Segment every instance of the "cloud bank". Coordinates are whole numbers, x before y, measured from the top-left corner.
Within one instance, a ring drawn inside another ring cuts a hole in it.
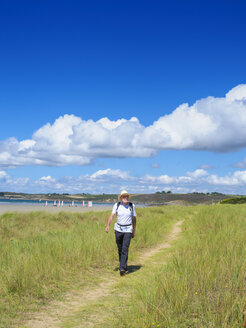
[[[98,158],[113,158],[150,157],[162,150],[204,150],[214,152],[231,152],[246,147],[246,84],[241,84],[232,89],[223,98],[209,97],[199,100],[190,106],[186,103],[181,105],[171,113],[161,117],[151,125],[146,127],[142,125],[136,117],[132,117],[130,120],[122,119],[111,121],[107,118],[103,118],[97,121],[90,120],[86,121],[73,115],[65,115],[59,118],[52,124],[48,123],[36,131],[30,139],[19,141],[13,137],[0,142],[0,167],[5,168],[27,165],[46,165],[51,166],[84,165],[90,164]]]
[[[59,178],[55,178],[50,176],[44,176],[32,182],[29,178],[13,178],[4,171],[0,171],[0,190],[6,190],[6,188],[10,191],[34,193],[47,193],[51,192],[64,193],[89,193],[93,194],[102,193],[119,193],[120,190],[125,189],[132,193],[151,193],[156,191],[169,190],[173,192],[183,193],[199,191],[207,192],[216,191],[227,193],[245,193],[246,181],[246,171],[236,171],[230,174],[223,176],[212,174],[203,169],[199,169],[189,172],[182,176],[175,176],[163,175],[155,176],[147,174],[141,177],[131,176],[128,172],[118,169],[112,169],[108,168],[104,170],[99,170],[90,175],[82,175],[78,177],[74,177],[68,176]]]

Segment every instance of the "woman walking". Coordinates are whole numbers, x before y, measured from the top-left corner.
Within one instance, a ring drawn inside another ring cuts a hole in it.
[[[110,225],[115,215],[117,215],[117,221],[114,226],[116,241],[118,249],[119,257],[119,267],[120,275],[124,275],[127,270],[128,252],[130,244],[131,238],[134,238],[135,234],[136,226],[136,216],[135,205],[129,202],[130,196],[126,190],[123,190],[118,197],[118,203],[114,204],[112,212],[109,217],[107,223],[105,230],[108,233]]]

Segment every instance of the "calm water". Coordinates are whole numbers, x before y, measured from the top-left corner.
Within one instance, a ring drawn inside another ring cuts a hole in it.
[[[46,201],[30,200],[21,200],[5,199],[1,199],[0,197],[0,206],[3,205],[12,205],[10,206],[27,205],[44,206],[46,202]],[[93,202],[93,206],[112,206],[115,204],[113,203],[107,203]],[[63,204],[64,207],[72,206],[72,201],[64,201]],[[74,205],[75,207],[80,206],[82,206],[82,201],[78,202],[79,201],[74,201]],[[54,205],[54,201],[47,201],[47,205],[48,206],[52,206]],[[149,205],[141,204],[136,204],[136,207],[146,207]],[[88,203],[88,202],[86,200],[85,205],[86,208]],[[58,205],[58,201],[56,201],[56,205]]]
[[[30,200],[21,200],[5,199],[1,199],[0,197],[0,205],[33,205],[40,206],[40,205],[44,206],[46,202],[46,201]],[[112,205],[113,207],[113,203],[106,203],[108,204],[103,203],[93,202],[93,206],[103,206]],[[65,206],[72,206],[72,201],[64,201],[63,204]],[[74,206],[82,206],[82,202],[74,201]],[[52,206],[54,205],[54,201],[47,201],[47,203],[48,206]],[[85,206],[87,206],[87,200],[85,203]],[[58,204],[58,201],[56,201],[56,204]]]

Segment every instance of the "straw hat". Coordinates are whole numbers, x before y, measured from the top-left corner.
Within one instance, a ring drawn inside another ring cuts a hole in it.
[[[130,195],[126,190],[123,190],[123,192],[122,190],[120,195],[118,195],[118,201],[121,201],[121,197],[124,195],[125,195],[129,196],[129,200],[131,196]]]

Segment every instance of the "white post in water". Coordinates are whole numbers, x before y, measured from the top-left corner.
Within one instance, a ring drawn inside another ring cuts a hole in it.
[[[92,201],[88,201],[88,207],[92,207]]]

